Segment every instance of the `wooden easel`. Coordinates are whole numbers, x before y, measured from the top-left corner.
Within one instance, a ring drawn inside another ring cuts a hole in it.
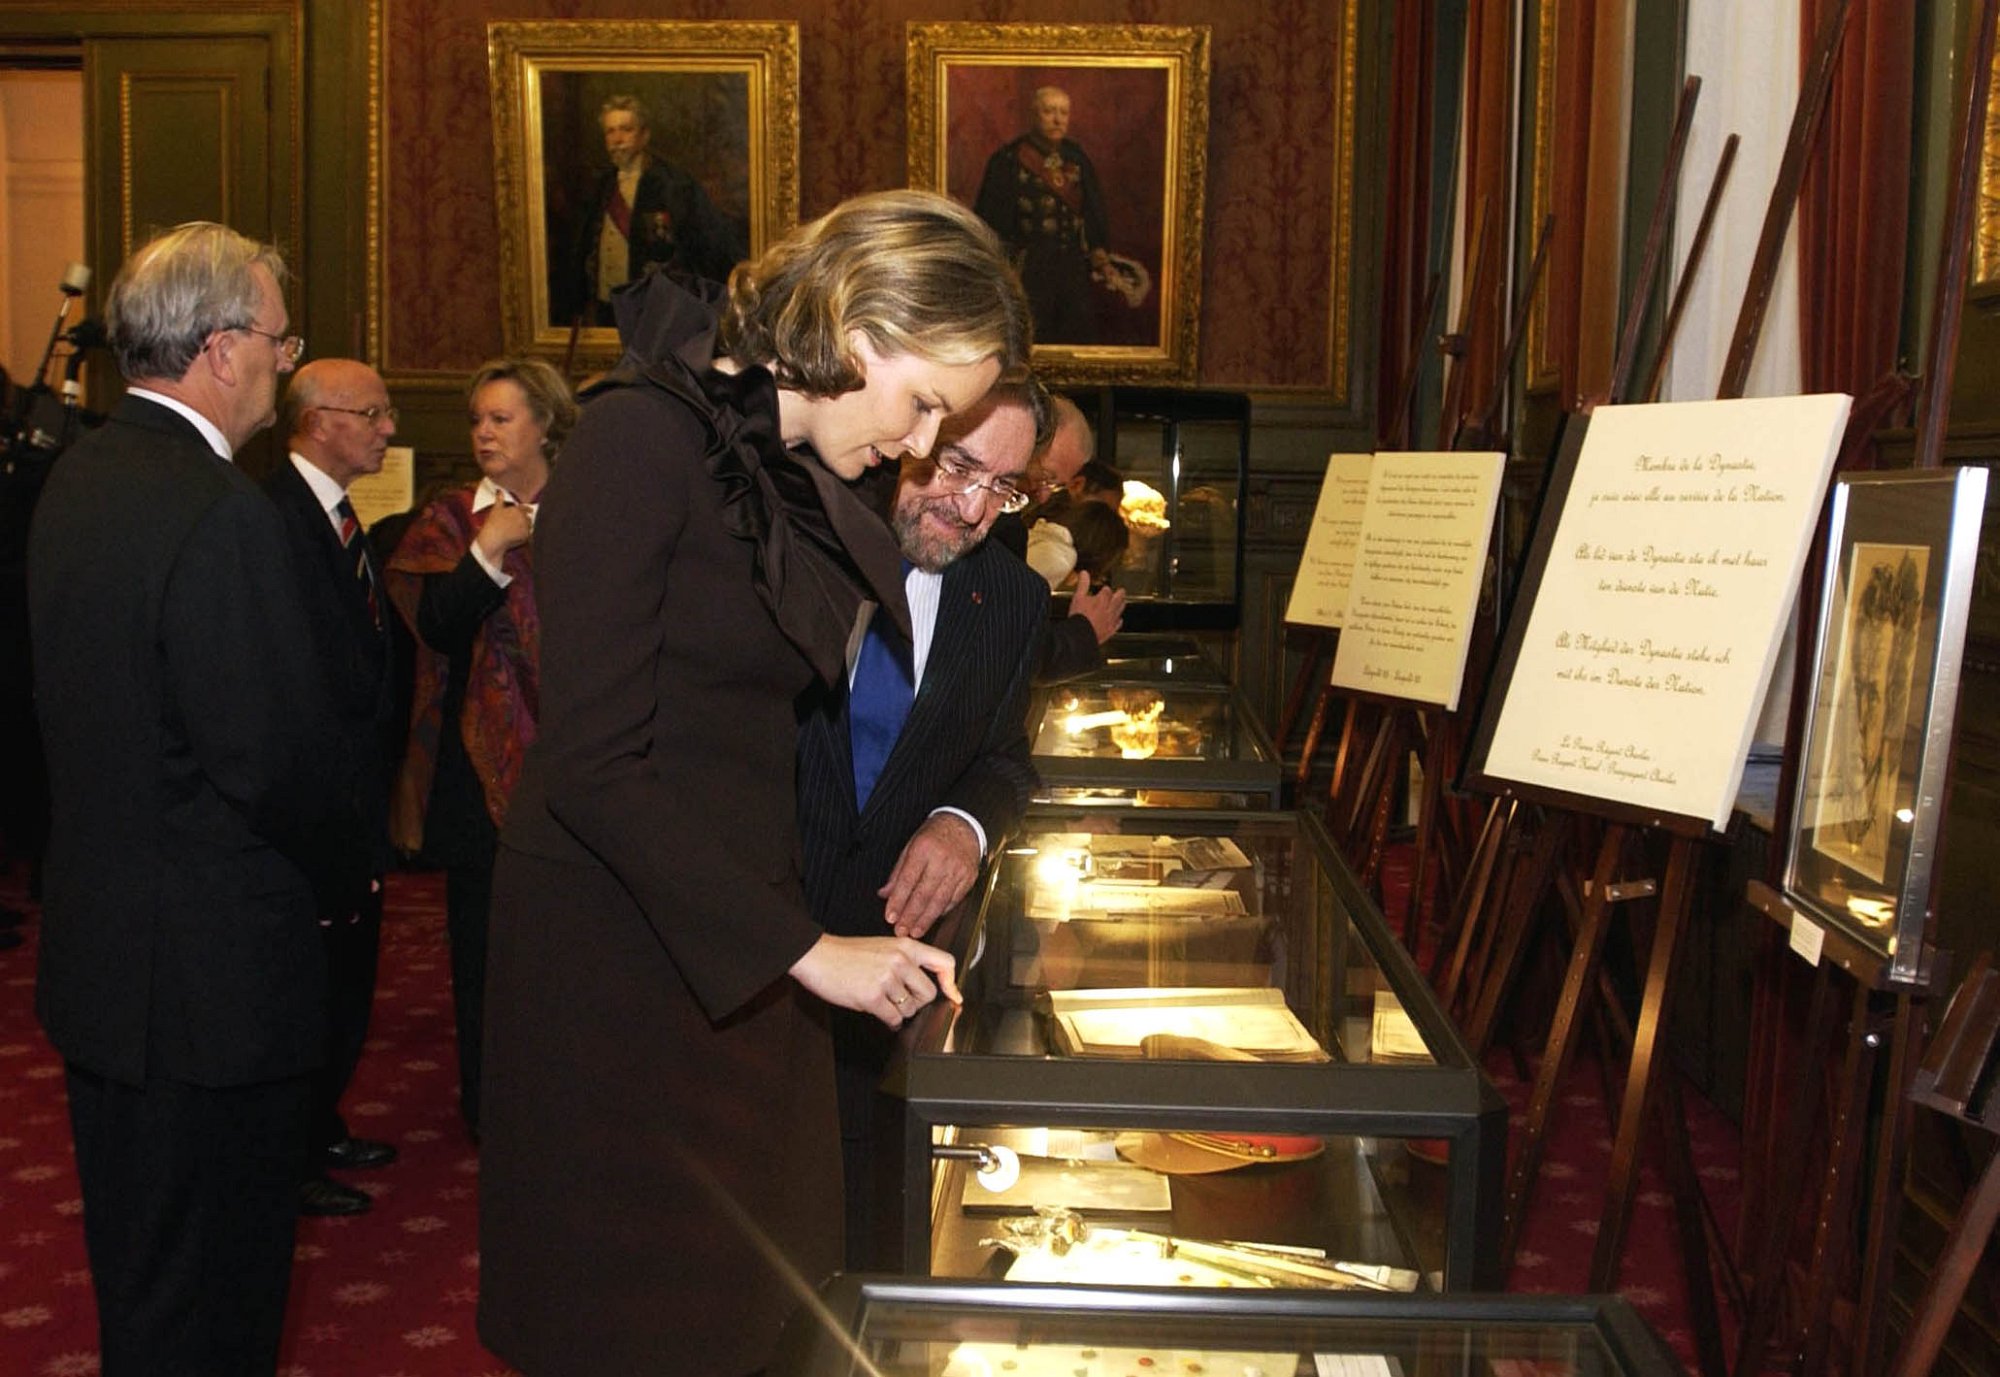
[[[1485,1051],[1499,1012],[1510,995],[1544,898],[1557,883],[1554,871],[1536,871],[1523,894],[1504,900],[1486,888],[1497,879],[1506,893],[1513,894],[1511,875],[1474,862],[1465,869],[1471,887],[1459,891],[1431,973],[1437,984],[1444,951],[1452,951],[1449,974],[1438,988],[1448,1008],[1459,1002],[1482,1011],[1469,1026],[1477,1052]],[[1639,284],[1632,297],[1605,401],[1624,401],[1635,366],[1638,340],[1661,262],[1661,253],[1678,188],[1679,175],[1700,90],[1700,78],[1691,76],[1685,81],[1649,228]],[[1737,139],[1731,134],[1711,184],[1698,231],[1685,264],[1662,335],[1650,387],[1657,389],[1686,298],[1701,264],[1707,235],[1725,186]],[[1482,835],[1495,857],[1517,854],[1523,845],[1513,830],[1530,819],[1510,805],[1503,814],[1498,800],[1490,805]],[[1412,894],[1420,891],[1426,875],[1420,858]],[[1544,223],[1542,245],[1546,245],[1550,226]]]
[[[1315,626],[1302,628],[1307,634],[1306,655],[1288,693],[1273,740],[1282,757],[1308,695],[1318,684],[1295,778],[1296,793],[1302,797],[1309,782],[1313,763],[1328,719],[1333,695],[1329,677],[1332,657],[1337,648],[1339,630]],[[1397,404],[1378,432],[1378,449],[1401,449],[1408,433],[1409,417],[1441,289],[1442,274],[1432,273],[1418,316],[1419,326],[1400,376]]]
[[[1790,930],[1796,910],[1772,885],[1752,884],[1749,901],[1775,923],[1765,935],[1752,1028],[1752,1046],[1771,1049],[1763,1065],[1753,1064],[1745,1134],[1745,1199],[1759,1207],[1746,1213],[1744,1238],[1756,1247],[1752,1296],[1734,1368],[1739,1377],[1764,1369],[1783,1304],[1786,1280],[1784,1255],[1804,1192],[1796,1155],[1819,1111],[1820,1068],[1831,1051],[1833,1030],[1825,1014],[1835,983],[1847,982],[1850,1007],[1839,1082],[1841,1097],[1829,1132],[1829,1170],[1814,1228],[1814,1251],[1804,1282],[1803,1319],[1780,1345],[1787,1359],[1802,1358],[1807,1372],[1823,1369],[1831,1345],[1833,1306],[1843,1279],[1856,1282],[1850,1222],[1862,1136],[1849,1128],[1878,1066],[1886,1067],[1885,1107],[1872,1144],[1873,1169],[1865,1202],[1867,1247],[1861,1254],[1850,1344],[1854,1372],[1881,1371],[1887,1342],[1883,1311],[1898,1228],[1908,1150],[1909,1110],[1923,1053],[1923,1011],[1929,995],[1943,979],[1947,955],[1925,941],[1914,980],[1891,981],[1882,954],[1824,929],[1836,960],[1817,969],[1802,1052],[1804,1092],[1790,1096],[1780,1129],[1777,1011],[1785,957],[1775,931]],[[1975,27],[1964,100],[1958,112],[1956,153],[1918,420],[1916,468],[1940,467],[1963,295],[2000,0],[1983,0]],[[1789,835],[1789,810],[1811,676],[1796,679],[1775,835]],[[1925,1313],[1914,1328],[1901,1370],[1914,1372],[1913,1353],[1923,1344],[1941,1340],[1945,1318]],[[1982,1034],[1962,1021],[1933,1066],[1931,1094],[1962,1043]],[[1984,1177],[1965,1207],[1970,1217],[2000,1206],[2000,1185]],[[1934,1101],[1951,1113],[1952,1093],[1949,1087]],[[1934,930],[1935,914],[1926,904],[1926,934]],[[1948,1250],[1946,1266],[1968,1265]],[[1844,3],[1826,22],[1845,19]]]
[[[1638,898],[1655,898],[1656,911],[1614,1141],[1605,1201],[1589,1272],[1592,1290],[1615,1289],[1637,1178],[1641,1135],[1651,1121],[1675,1199],[1682,1258],[1703,1372],[1725,1371],[1710,1263],[1712,1246],[1720,1242],[1691,1161],[1678,1082],[1671,1072],[1654,1085],[1662,1029],[1692,897],[1697,841],[1709,830],[1701,819],[1645,818],[1619,806],[1584,802],[1575,812],[1597,815],[1606,823],[1588,880],[1548,1044],[1532,1095],[1526,1128],[1510,1181],[1502,1258],[1512,1259],[1537,1179],[1554,1098],[1568,1071],[1578,1025],[1603,977],[1600,963],[1614,905]],[[1483,940],[1504,954],[1487,968],[1487,984],[1474,1002],[1473,1025],[1477,1035],[1490,1038],[1498,999],[1518,968],[1517,953],[1529,912],[1514,902],[1503,907],[1503,937]],[[1801,167],[1829,75],[1840,31],[1837,22],[1821,37],[1817,82],[1809,81],[1796,115],[1787,160]],[[1754,276],[1736,338],[1746,368],[1768,295],[1768,267],[1763,280]],[[1639,324],[1628,317],[1609,397],[1621,398],[1629,387]],[[1767,222],[1788,220],[1798,184],[1781,177]],[[1702,218],[1710,222],[1735,149],[1727,143]],[[1666,851],[1662,865],[1634,864],[1647,842]],[[1675,142],[1684,140],[1694,89],[1685,94]],[[1663,346],[1647,391],[1656,389],[1667,350]],[[1676,304],[1684,303],[1695,259],[1676,293]],[[1458,952],[1472,948],[1471,933],[1461,932]],[[1454,983],[1463,976],[1463,958],[1455,957]],[[1726,1269],[1724,1279],[1736,1294],[1735,1278]],[[1479,902],[1495,910],[1490,894]]]
[[[1990,1134],[2000,1134],[2000,1095],[1995,1095],[1996,1052],[2000,1050],[2000,973],[1993,969],[1991,953],[1982,951],[1955,994],[1919,1071],[1909,1099]],[[1995,1153],[1964,1200],[1950,1230],[1943,1253],[1916,1308],[1895,1369],[1895,1377],[1920,1377],[1929,1372],[2000,1215],[2000,1153]]]

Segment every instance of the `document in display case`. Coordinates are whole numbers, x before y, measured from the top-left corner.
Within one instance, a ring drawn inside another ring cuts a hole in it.
[[[1231,1289],[1202,1292],[839,1276],[822,1288],[822,1305],[801,1309],[769,1371],[778,1377],[1165,1377],[1590,1377],[1676,1377],[1684,1370],[1671,1351],[1622,1298],[1539,1295],[1422,1296]]]
[[[912,1273],[1044,1281],[1411,1292],[1495,1287],[1505,1105],[1468,1054],[1426,985],[1315,819],[1295,814],[1036,808],[999,863],[978,909],[950,939],[960,955],[964,1006],[933,1005],[918,1022],[891,1083],[906,1097],[904,1264]]]

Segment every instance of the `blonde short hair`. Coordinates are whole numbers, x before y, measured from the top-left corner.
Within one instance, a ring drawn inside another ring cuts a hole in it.
[[[939,364],[966,365],[997,358],[1003,380],[1024,375],[1033,337],[1028,304],[1000,241],[988,225],[962,205],[934,193],[900,189],[852,197],[734,270],[718,338],[719,352],[739,363],[767,365],[782,388],[815,396],[833,396],[858,389],[864,381],[847,339],[857,329],[881,355],[914,355]]]
[[[520,387],[536,420],[545,428],[547,449],[553,454],[576,423],[579,412],[571,387],[559,371],[544,359],[530,357],[510,357],[490,360],[475,371],[467,385],[466,394],[468,402],[487,384],[498,381],[511,381]]]

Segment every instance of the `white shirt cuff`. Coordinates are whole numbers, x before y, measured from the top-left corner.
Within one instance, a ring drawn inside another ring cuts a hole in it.
[[[982,826],[978,820],[966,811],[951,806],[942,806],[933,810],[930,816],[936,816],[941,813],[955,816],[966,822],[973,830],[978,846],[981,859],[985,858],[987,851],[987,839]]]
[[[500,588],[507,588],[513,580],[513,576],[504,572],[499,565],[495,564],[475,542],[470,546],[470,554],[493,582]]]

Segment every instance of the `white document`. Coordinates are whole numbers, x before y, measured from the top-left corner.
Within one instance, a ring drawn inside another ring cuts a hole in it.
[[[1330,457],[1284,618],[1287,623],[1335,628],[1342,626],[1374,456],[1369,454],[1335,454]]]
[[[1456,709],[1506,460],[1501,453],[1453,452],[1447,453],[1386,453],[1375,455],[1332,679],[1335,686]]]
[[[1725,825],[1848,414],[1850,398],[1829,394],[1801,397],[1599,407],[1592,415],[1563,509],[1543,517],[1559,522],[1485,762],[1491,775]]]

